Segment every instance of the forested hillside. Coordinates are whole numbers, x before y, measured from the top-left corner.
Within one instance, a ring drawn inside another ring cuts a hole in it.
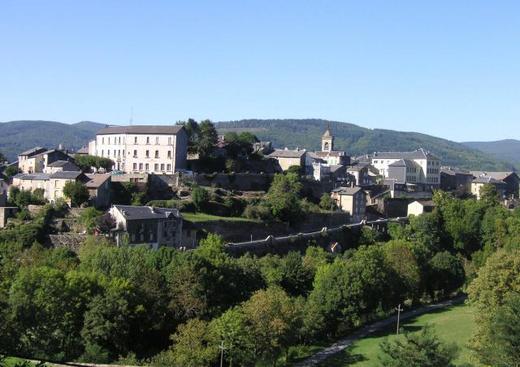
[[[329,125],[336,138],[336,149],[343,149],[352,155],[356,155],[380,151],[399,151],[414,150],[421,147],[431,151],[441,157],[444,164],[470,169],[495,170],[509,170],[513,168],[513,163],[503,161],[489,154],[471,148],[459,143],[419,133],[379,129],[369,129],[347,123],[314,119],[259,120],[258,119],[223,122],[218,123],[218,129],[237,129],[253,131],[260,139],[272,141],[275,147],[304,147],[310,149],[318,149],[320,145],[320,138],[325,129]]]
[[[50,121],[12,121],[8,122],[0,123],[0,151],[11,161],[16,159],[17,154],[32,147],[39,146],[53,148],[61,144],[68,149],[79,149],[95,136],[96,132],[106,125],[98,123],[85,121],[73,124],[68,124]]]
[[[492,155],[498,159],[506,161],[511,162],[516,166],[520,166],[520,141],[513,139],[507,139],[503,140],[486,142],[467,142],[461,143],[473,149],[476,149],[488,154]]]

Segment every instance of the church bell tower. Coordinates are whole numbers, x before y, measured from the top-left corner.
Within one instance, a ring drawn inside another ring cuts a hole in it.
[[[321,140],[322,144],[321,144],[323,153],[324,152],[330,152],[334,150],[334,137],[331,133],[330,131],[330,127],[327,127],[327,128],[323,135]]]

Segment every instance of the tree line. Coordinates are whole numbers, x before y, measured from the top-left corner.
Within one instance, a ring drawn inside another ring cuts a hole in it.
[[[480,201],[456,199],[445,193],[436,193],[434,199],[437,207],[434,212],[411,218],[406,226],[392,225],[386,235],[364,228],[344,254],[331,254],[318,247],[310,246],[304,253],[292,252],[283,256],[276,255],[231,257],[226,252],[222,241],[217,235],[209,235],[196,250],[184,252],[168,248],[152,251],[145,247],[115,247],[98,237],[90,237],[77,254],[63,248],[46,248],[42,245],[50,220],[58,209],[48,205],[43,213],[32,221],[0,233],[0,353],[52,360],[141,363],[156,366],[218,366],[221,350],[225,365],[250,366],[259,361],[273,365],[291,361],[304,346],[335,339],[372,320],[391,314],[398,303],[412,305],[441,299],[467,286],[471,302],[483,312],[473,341],[478,357],[496,366],[509,365],[495,362],[500,354],[515,358],[515,346],[509,329],[517,324],[520,263],[518,245],[520,238],[520,211],[509,211],[501,207],[491,192]],[[427,333],[418,341],[438,346],[436,350],[447,357],[437,359],[446,366],[451,352],[440,344],[428,343],[436,338]],[[409,336],[402,343],[414,346],[416,336]],[[392,344],[385,351],[392,353]]]

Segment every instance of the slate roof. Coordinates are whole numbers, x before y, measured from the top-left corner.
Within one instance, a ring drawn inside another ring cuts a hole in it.
[[[516,175],[516,173],[511,171],[507,172],[497,172],[477,171],[471,171],[470,173],[475,177],[490,177],[496,180],[503,180],[510,176],[514,174]]]
[[[97,188],[99,187],[111,177],[111,176],[110,172],[106,174],[89,174],[85,175],[91,180],[86,183],[87,188]]]
[[[76,153],[79,154],[88,154],[88,146],[84,146],[82,147],[79,149],[78,149]]]
[[[268,157],[275,158],[300,158],[307,152],[304,150],[296,150],[280,149],[276,149],[273,153],[269,154]]]
[[[332,135],[329,128],[328,127],[322,136],[323,137],[332,137]]]
[[[474,183],[493,184],[505,184],[505,182],[504,181],[493,178],[493,177],[486,176],[484,177],[479,177],[475,178],[472,182]]]
[[[20,173],[12,177],[15,178],[23,180],[43,180],[41,181],[47,180],[49,179],[49,175],[44,173],[34,173],[30,174],[24,173]]]
[[[122,213],[126,220],[135,220],[158,219],[169,218],[171,214],[176,217],[180,217],[180,214],[178,210],[173,208],[160,208],[148,206],[139,206],[117,205],[112,206]]]
[[[75,179],[81,175],[82,175],[82,172],[80,171],[59,171],[49,175],[49,178],[54,179]]]
[[[373,159],[412,159],[410,160],[417,159],[424,159],[428,158],[433,159],[438,159],[436,156],[422,148],[409,152],[376,152],[370,157]]]
[[[362,191],[362,188],[360,187],[342,187],[332,190],[332,192],[336,192],[341,195],[354,195],[360,191]]]
[[[120,134],[163,134],[174,135],[178,133],[184,128],[180,125],[133,125],[131,126],[112,126],[104,128],[98,131],[95,135]]]
[[[389,165],[389,167],[404,167],[413,168],[417,167],[417,166],[414,161],[407,159],[401,159],[397,161],[396,161]]]
[[[449,167],[451,168],[441,168],[440,173],[454,176],[455,175],[460,175],[473,176],[473,174],[469,171],[453,168]]]
[[[342,151],[332,151],[328,152],[322,151],[316,151],[315,154],[319,157],[337,156],[338,157],[347,155],[346,152]]]
[[[47,150],[46,148],[40,147],[34,147],[19,154],[19,156],[30,156],[38,154],[43,152]]]
[[[80,170],[78,166],[75,164],[69,161],[61,160],[59,160],[48,164],[47,168],[48,167],[57,168],[61,167],[62,168],[67,168],[64,170],[69,171],[78,171]]]

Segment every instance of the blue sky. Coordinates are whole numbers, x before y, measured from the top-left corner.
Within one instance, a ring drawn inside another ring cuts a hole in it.
[[[463,0],[399,1],[242,0],[238,1],[174,1],[86,0],[82,1],[0,0],[0,121],[20,119],[43,119],[67,122],[89,120],[107,123],[128,123],[133,108],[134,123],[168,123],[188,118],[222,120],[249,118],[323,118],[354,123],[365,127],[417,131],[457,140],[488,140],[520,137],[520,1]]]

